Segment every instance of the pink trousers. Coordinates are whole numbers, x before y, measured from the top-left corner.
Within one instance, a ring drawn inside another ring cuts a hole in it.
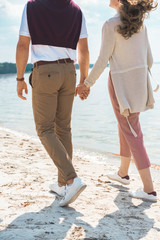
[[[126,118],[122,115],[120,113],[119,105],[116,97],[111,77],[109,73],[108,86],[109,92],[114,112],[118,122],[119,137],[120,145],[120,156],[125,157],[129,157],[133,156],[135,164],[136,164],[138,170],[141,170],[150,167],[150,163],[143,141],[143,136],[139,120],[139,113],[134,113],[129,115],[128,119],[132,127],[135,131],[137,133],[137,137],[135,137],[132,133],[130,129]]]

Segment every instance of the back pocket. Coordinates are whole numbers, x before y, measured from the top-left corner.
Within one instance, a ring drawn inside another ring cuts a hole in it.
[[[49,72],[42,72],[38,74],[38,80],[37,78],[38,84],[38,88],[37,90],[42,93],[46,93],[51,94],[58,90],[60,86],[60,76],[59,72],[53,71]]]

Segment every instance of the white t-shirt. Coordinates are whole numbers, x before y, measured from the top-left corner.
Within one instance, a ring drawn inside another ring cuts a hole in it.
[[[54,60],[69,58],[73,60],[74,61],[76,61],[76,50],[74,50],[69,48],[57,47],[45,45],[32,45],[31,43],[31,63],[33,64],[36,62],[41,60],[46,61],[56,61]],[[26,4],[23,11],[20,29],[19,31],[19,35],[23,36],[30,37],[27,18],[27,4]],[[80,39],[89,37],[88,36],[87,31],[85,18],[83,14],[82,15],[82,24],[80,36]]]

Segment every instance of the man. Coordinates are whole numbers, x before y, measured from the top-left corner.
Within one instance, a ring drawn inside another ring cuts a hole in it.
[[[74,201],[85,188],[86,186],[77,175],[72,164],[72,150],[71,127],[70,125],[71,121],[72,106],[75,92],[76,79],[76,75],[74,63],[76,59],[76,49],[78,45],[78,60],[80,68],[80,84],[83,83],[88,74],[89,64],[89,55],[87,37],[87,33],[85,21],[83,14],[78,6],[71,0],[31,0],[26,5],[23,12],[18,44],[17,45],[16,61],[17,67],[17,94],[21,99],[26,100],[26,97],[23,96],[23,90],[28,93],[27,85],[24,79],[24,73],[28,59],[30,40],[31,42],[31,50],[33,67],[33,71],[30,79],[30,83],[32,87],[32,104],[34,117],[37,133],[41,141],[49,155],[58,169],[58,182],[50,185],[50,189],[63,197],[58,205],[65,206]],[[86,96],[80,96],[83,100]]]

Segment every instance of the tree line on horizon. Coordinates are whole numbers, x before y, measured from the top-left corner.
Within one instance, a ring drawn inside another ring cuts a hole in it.
[[[14,63],[3,62],[5,63],[0,63],[0,74],[9,74],[13,73],[11,74],[15,74],[17,73],[16,64]],[[27,64],[26,68],[25,73],[28,73],[32,71],[33,65],[31,64]],[[75,64],[76,69],[79,69],[79,65],[77,64]],[[90,64],[90,68],[94,67],[93,66],[93,64]]]

